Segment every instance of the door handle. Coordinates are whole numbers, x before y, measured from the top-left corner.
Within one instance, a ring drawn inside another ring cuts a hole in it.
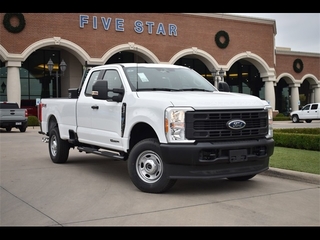
[[[96,106],[91,106],[92,109],[99,109],[99,106],[95,105]]]

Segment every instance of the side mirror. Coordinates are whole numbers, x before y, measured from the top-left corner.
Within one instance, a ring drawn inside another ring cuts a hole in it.
[[[218,90],[224,92],[230,92],[230,90],[229,85],[225,82],[219,82],[218,86]]]
[[[119,93],[111,98],[113,102],[114,101],[117,102],[121,102],[123,98],[124,94],[124,89],[122,88],[116,88],[112,89],[113,94],[114,93]]]
[[[92,97],[95,99],[107,100],[108,98],[108,82],[103,80],[97,80],[92,87]]]
[[[124,94],[124,89],[120,88],[108,89],[108,81],[102,80],[97,80],[92,87],[92,96],[94,99],[98,99],[105,100],[110,99],[113,101],[117,102],[121,102],[123,98]],[[108,92],[118,93],[117,94],[117,95],[110,97],[108,96]]]
[[[77,88],[71,88],[69,89],[68,90],[68,98],[78,98],[79,93],[79,89]]]

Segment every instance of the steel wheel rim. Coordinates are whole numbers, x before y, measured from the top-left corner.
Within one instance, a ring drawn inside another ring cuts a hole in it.
[[[57,139],[55,135],[54,134],[51,138],[50,143],[50,150],[52,155],[55,156],[56,156],[57,152]]]
[[[136,164],[136,171],[141,179],[145,182],[148,183],[154,183],[158,181],[161,177],[163,172],[163,167],[161,158],[155,152],[151,151],[143,151],[138,157]]]

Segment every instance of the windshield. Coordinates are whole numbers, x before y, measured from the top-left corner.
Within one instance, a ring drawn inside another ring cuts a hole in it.
[[[133,91],[205,91],[212,92],[217,90],[213,85],[198,73],[191,69],[185,68],[145,67],[129,67],[124,69]]]

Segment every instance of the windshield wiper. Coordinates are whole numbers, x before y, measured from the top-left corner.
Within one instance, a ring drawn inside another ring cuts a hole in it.
[[[183,91],[182,89],[178,89],[164,88],[141,88],[136,90],[137,91]]]
[[[211,90],[202,89],[198,88],[184,88],[186,89],[182,89],[182,91],[199,91],[212,92]]]

